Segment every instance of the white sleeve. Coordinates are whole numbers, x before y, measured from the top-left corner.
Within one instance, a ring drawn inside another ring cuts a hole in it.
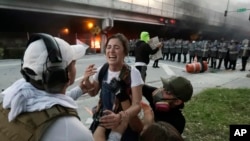
[[[67,91],[66,94],[68,96],[75,100],[76,100],[84,93],[80,87],[79,86],[75,86],[77,87],[70,89],[72,90]]]
[[[61,117],[55,121],[52,125],[50,125],[41,138],[41,140],[39,141],[94,141],[91,131],[81,123],[81,121],[77,118],[73,116],[70,116],[66,117]]]
[[[136,86],[144,84],[144,80],[143,82],[140,72],[133,66],[131,66],[131,88]]]

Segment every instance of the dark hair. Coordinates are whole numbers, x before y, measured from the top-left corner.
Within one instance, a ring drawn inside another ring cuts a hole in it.
[[[139,141],[184,141],[179,132],[170,124],[165,122],[160,121],[155,123],[154,123],[148,126],[146,130],[145,128],[145,131],[143,131],[139,139]]]
[[[127,38],[121,33],[116,33],[118,34],[115,34],[111,36],[107,39],[107,41],[104,47],[104,52],[106,53],[107,44],[109,43],[110,39],[115,39],[115,38],[119,40],[121,41],[119,42],[121,42],[124,49],[124,51],[125,57],[128,53],[128,43],[129,43]]]

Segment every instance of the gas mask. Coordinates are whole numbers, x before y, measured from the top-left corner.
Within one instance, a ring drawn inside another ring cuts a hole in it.
[[[167,99],[163,97],[164,89],[162,88],[158,88],[160,89],[156,89],[153,93],[153,102],[155,105],[155,109],[156,111],[167,112],[172,108],[170,108],[170,104],[169,102],[173,100],[175,100],[175,98],[173,99]]]

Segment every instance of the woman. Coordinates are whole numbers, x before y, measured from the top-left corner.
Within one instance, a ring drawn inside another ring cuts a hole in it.
[[[142,86],[144,82],[141,77],[140,73],[135,67],[131,67],[124,63],[124,59],[128,52],[128,41],[123,34],[118,33],[109,37],[105,46],[104,51],[106,56],[107,64],[104,65],[96,69],[93,64],[89,66],[85,72],[84,83],[85,86],[88,90],[89,95],[96,96],[101,89],[100,96],[100,100],[95,111],[94,117],[94,121],[91,126],[91,129],[95,136],[96,127],[101,128],[105,130],[104,128],[109,129],[113,129],[117,127],[121,122],[124,115],[129,117],[129,125],[124,134],[123,135],[121,140],[138,140],[138,136],[141,131],[143,127],[142,124],[137,116],[141,109],[140,104],[142,97]],[[105,65],[107,69],[100,81],[100,75],[104,67]],[[92,82],[88,79],[93,74],[93,80]]]

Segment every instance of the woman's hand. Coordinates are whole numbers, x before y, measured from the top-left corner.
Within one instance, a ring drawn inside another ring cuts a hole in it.
[[[119,113],[121,117],[121,121],[119,125],[115,128],[112,130],[121,134],[123,134],[126,129],[127,129],[129,121],[129,117],[126,112],[123,111],[119,112]]]
[[[85,92],[89,92],[94,90],[94,88],[92,84],[90,83],[89,78],[91,76],[95,74],[96,72],[96,67],[95,69],[94,64],[92,64],[88,66],[84,73],[84,76],[81,82],[80,81],[80,86],[83,91]]]
[[[84,73],[84,76],[83,81],[86,81],[90,79],[88,78],[96,73],[96,67],[95,69],[94,64],[90,64],[92,65],[89,65],[86,69]]]
[[[116,114],[109,110],[105,110],[104,112],[103,110],[103,116],[99,119],[100,125],[101,126],[102,126],[108,129],[112,129],[117,128],[121,121],[122,117],[122,115],[120,114]]]
[[[142,121],[144,125],[144,127],[146,127],[151,124],[154,123],[154,114],[151,107],[146,103],[142,101],[141,104],[142,109],[144,114],[143,120]]]

